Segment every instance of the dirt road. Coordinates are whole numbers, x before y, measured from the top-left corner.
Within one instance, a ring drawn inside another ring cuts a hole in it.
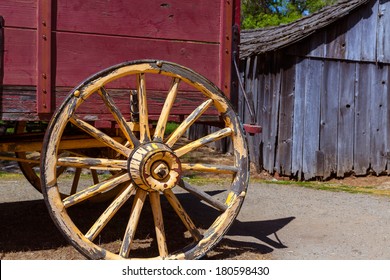
[[[251,183],[245,203],[236,222],[220,244],[209,254],[208,258],[221,259],[381,259],[390,259],[390,198],[377,196],[313,190],[300,187],[255,183]],[[6,177],[0,179],[0,217],[2,230],[0,232],[0,259],[83,259],[60,235],[50,219],[41,196],[29,185],[23,177]]]
[[[240,213],[237,223],[230,232],[227,238],[242,240],[255,243],[265,253],[269,253],[271,259],[390,259],[390,198],[377,196],[315,190],[294,186],[251,184],[245,204]]]

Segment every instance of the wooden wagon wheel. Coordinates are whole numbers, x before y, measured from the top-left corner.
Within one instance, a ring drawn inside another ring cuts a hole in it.
[[[88,258],[97,259],[117,259],[141,257],[163,259],[199,259],[222,238],[236,217],[243,202],[248,182],[248,158],[245,138],[238,117],[220,90],[204,77],[186,68],[169,62],[144,60],[124,63],[107,69],[91,77],[75,88],[54,115],[46,132],[42,154],[42,181],[44,197],[53,219],[59,229],[72,245]],[[64,128],[69,121],[123,156],[120,160],[111,158],[57,157],[58,147]],[[116,168],[122,170],[103,182],[91,186],[64,199],[59,195],[56,168],[58,161],[90,168],[99,167]],[[119,129],[128,140],[125,146],[82,118],[82,111],[92,106],[84,106],[92,100],[100,100],[115,121]],[[233,153],[230,164],[195,162],[190,155],[205,145],[229,137],[233,146]],[[220,115],[222,128],[200,139],[179,145],[179,140],[191,125],[208,113]],[[127,96],[136,91],[138,98],[139,114],[136,125],[128,113],[122,114],[121,104],[114,101],[118,94],[114,87],[128,83]],[[193,99],[196,94],[200,102],[168,137],[164,134],[172,109],[186,105],[177,100]],[[168,84],[158,120],[152,133],[148,108],[154,102],[146,96],[156,88],[156,84]],[[198,187],[186,181],[189,172],[221,176],[227,185],[210,192],[203,187]],[[89,213],[84,203],[103,191],[116,188],[120,184],[127,184],[112,202],[105,204],[97,216],[95,210]]]

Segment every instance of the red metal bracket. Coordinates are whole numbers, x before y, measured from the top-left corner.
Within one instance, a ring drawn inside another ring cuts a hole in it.
[[[258,125],[250,124],[244,124],[243,127],[244,125],[244,130],[251,135],[258,134],[262,132],[262,127]]]
[[[37,112],[39,114],[47,114],[52,112],[52,95],[53,87],[52,62],[52,0],[38,0],[38,4],[37,41]]]

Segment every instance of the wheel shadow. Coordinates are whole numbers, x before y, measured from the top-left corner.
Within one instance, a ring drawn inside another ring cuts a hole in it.
[[[237,256],[242,255],[244,259],[251,258],[255,255],[264,255],[272,253],[276,249],[280,249],[289,248],[278,238],[278,231],[280,230],[290,223],[296,217],[289,217],[280,219],[261,221],[249,221],[243,222],[239,220],[236,220],[218,247],[214,250],[220,253],[211,259],[238,257]],[[250,237],[250,239],[255,241],[245,241],[239,240],[246,237],[246,238]]]
[[[0,253],[3,255],[12,252],[20,252],[46,250],[57,249],[61,247],[69,246],[69,244],[58,230],[51,219],[45,204],[43,200],[33,200],[0,204],[0,218],[2,229],[0,232]],[[263,255],[271,253],[276,248],[284,248],[288,247],[277,237],[277,232],[284,227],[294,219],[294,217],[289,217],[281,219],[264,221],[245,221],[236,220],[229,231],[220,242],[205,259],[225,259],[234,258],[241,255],[245,258],[252,258],[256,254],[255,258],[259,258]],[[192,196],[187,194],[177,194],[179,199],[196,224],[201,224],[205,226],[210,225],[218,215],[218,211],[211,208],[204,204],[194,200]],[[173,218],[169,218],[176,214],[172,212],[163,217],[166,224],[167,235],[174,236],[176,232],[182,225],[177,217]],[[83,216],[88,214],[102,211],[105,207],[88,205],[80,210]],[[144,237],[150,234],[146,229],[148,223],[140,224],[138,229]],[[144,209],[145,220],[152,217],[150,211]],[[144,253],[146,257],[151,253],[146,251],[139,256],[140,258]],[[127,222],[125,218],[120,223]],[[112,239],[118,238],[113,236]],[[52,258],[49,254],[48,258]]]

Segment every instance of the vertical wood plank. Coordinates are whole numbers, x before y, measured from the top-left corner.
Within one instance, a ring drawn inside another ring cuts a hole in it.
[[[234,1],[221,1],[220,14],[221,21],[220,23],[221,29],[219,30],[220,58],[219,68],[220,76],[219,82],[220,88],[228,98],[230,98],[231,90],[231,83],[232,61],[233,56],[232,51],[232,35],[233,17]]]
[[[353,169],[354,144],[355,132],[354,116],[355,106],[354,97],[355,99],[355,84],[357,79],[356,74],[356,63],[341,62],[340,69],[340,74],[339,78],[340,82],[339,111],[338,110],[337,147],[337,176],[342,177]]]
[[[266,77],[267,73],[265,60],[266,56],[264,55],[259,55],[258,60],[258,67],[257,71],[258,81],[258,85],[256,95],[258,95],[256,107],[257,117],[257,124],[263,128],[263,132],[258,135],[255,136],[254,142],[258,151],[258,157],[257,159],[259,163],[259,169],[264,168],[264,138],[265,140],[264,131],[265,122],[264,113],[264,103],[266,92],[265,94]]]
[[[308,38],[308,44],[310,47],[309,51],[307,55],[313,57],[319,57],[324,58],[326,55],[326,32],[325,30],[321,30],[313,35],[309,40]]]
[[[304,119],[305,97],[305,92],[306,82],[305,78],[306,70],[308,66],[308,60],[296,60],[296,67],[295,80],[296,82],[295,89],[294,108],[293,113],[294,117],[293,122],[293,133],[292,156],[292,174],[296,176],[301,180],[301,176],[303,164],[303,155],[304,133]]]
[[[267,54],[265,60],[266,69],[265,74],[265,83],[264,96],[263,111],[262,109],[263,115],[263,128],[262,132],[263,146],[263,163],[264,167],[268,172],[273,173],[273,166],[272,143],[272,121],[273,91],[275,75],[272,72],[273,54]]]
[[[337,141],[338,139],[337,130],[339,102],[339,86],[340,62],[336,61],[325,61],[324,66],[324,76],[321,94],[321,103],[320,138],[320,151],[324,154],[323,173],[322,175],[324,179],[328,178],[336,171],[337,159]]]
[[[387,164],[386,168],[387,174],[390,174],[390,89],[389,85],[390,79],[390,66],[388,65],[386,65],[387,71],[387,80],[386,84],[387,86],[387,91],[386,95],[387,99],[387,112],[386,121],[387,119],[386,128],[386,142],[385,153],[387,160]]]
[[[271,95],[272,100],[270,120],[270,125],[271,131],[270,129],[269,148],[270,148],[269,155],[269,164],[271,173],[274,173],[275,168],[276,152],[276,148],[278,136],[279,119],[278,118],[280,106],[281,77],[281,69],[280,65],[282,60],[280,56],[274,53],[273,62],[271,70],[272,74],[272,97]]]
[[[303,157],[303,163],[302,170],[304,174],[304,179],[307,180],[316,176],[316,158],[319,147],[320,100],[323,70],[323,61],[319,60],[311,59],[308,62],[308,68],[306,68],[305,81],[305,85],[304,116],[304,121],[303,128],[304,132]]]
[[[246,72],[245,85],[245,91],[248,96],[252,96],[252,93],[257,94],[255,93],[254,92],[254,84],[256,67],[254,66],[256,60],[257,62],[257,57],[255,56],[251,56],[253,57],[248,57],[246,60],[246,67],[245,74]],[[249,155],[251,162],[255,163],[256,166],[258,166],[258,161],[254,160],[257,158],[255,152],[255,144],[252,136],[247,136]],[[245,99],[244,94],[242,94],[244,111],[243,118],[243,122],[245,123],[249,123],[250,121],[250,116],[248,108],[247,102]]]
[[[361,60],[366,61],[376,61],[376,51],[377,35],[378,13],[378,9],[379,1],[373,1],[368,5],[367,5],[365,9],[361,9],[363,12],[361,20],[362,26],[362,40],[360,41],[361,47]]]
[[[50,0],[45,1],[41,0],[38,0],[37,37],[37,114],[47,114],[52,112],[52,106],[55,101],[53,99],[55,96],[53,89],[55,88],[54,72],[52,69],[52,52],[53,54],[52,45],[52,1]]]
[[[356,175],[365,175],[370,165],[369,161],[370,157],[370,116],[369,107],[371,95],[370,92],[370,85],[372,81],[372,73],[370,70],[370,64],[359,64],[358,67],[357,87],[355,105],[355,128],[354,151],[354,171]]]
[[[346,39],[345,30],[347,30],[347,25],[348,25],[346,20],[341,20],[334,24],[333,24],[326,29],[326,41],[327,43],[325,49],[325,57],[328,58],[341,59],[345,59],[346,52],[345,47],[346,49]]]
[[[361,56],[361,49],[362,47],[361,42],[366,40],[361,40],[365,37],[362,37],[362,26],[363,24],[361,20],[362,16],[362,11],[363,10],[359,9],[353,13],[350,14],[347,20],[348,31],[346,35],[346,44],[345,48],[346,54],[346,58],[349,60],[360,60]]]
[[[278,139],[275,163],[275,170],[280,174],[289,176],[292,175],[291,163],[292,161],[293,129],[294,111],[295,74],[295,64],[294,66],[295,59],[291,56],[284,56],[283,59],[284,63],[283,65],[281,85],[280,102],[280,108],[278,113],[279,117]]]
[[[389,63],[390,61],[390,5],[390,1],[380,1],[379,5],[378,20],[377,53],[377,62]]]
[[[387,87],[388,67],[378,66],[370,63],[370,71],[372,76],[372,80],[370,86],[371,95],[369,104],[370,108],[370,147],[369,145],[370,153],[370,161],[371,169],[378,175],[386,170],[387,157],[385,152],[386,148],[386,142],[387,128],[386,123],[389,121],[386,119],[387,113],[387,99],[388,91]]]
[[[252,78],[252,85],[250,95],[253,98],[255,114],[258,114],[258,110],[256,109],[258,102],[259,98],[261,98],[258,93],[259,89],[259,82],[260,78],[259,73],[259,69],[258,69],[260,61],[260,57],[256,56],[253,61]],[[251,158],[253,158],[253,161],[255,164],[256,169],[259,173],[261,169],[260,165],[260,161],[258,160],[260,155],[260,150],[259,152],[260,147],[258,144],[261,140],[261,134],[254,134],[256,135],[248,136],[248,140],[249,146],[253,146],[250,148],[252,149],[251,154],[252,152]],[[249,115],[247,121],[250,121],[250,117]],[[258,117],[259,116],[256,116],[256,122]]]

